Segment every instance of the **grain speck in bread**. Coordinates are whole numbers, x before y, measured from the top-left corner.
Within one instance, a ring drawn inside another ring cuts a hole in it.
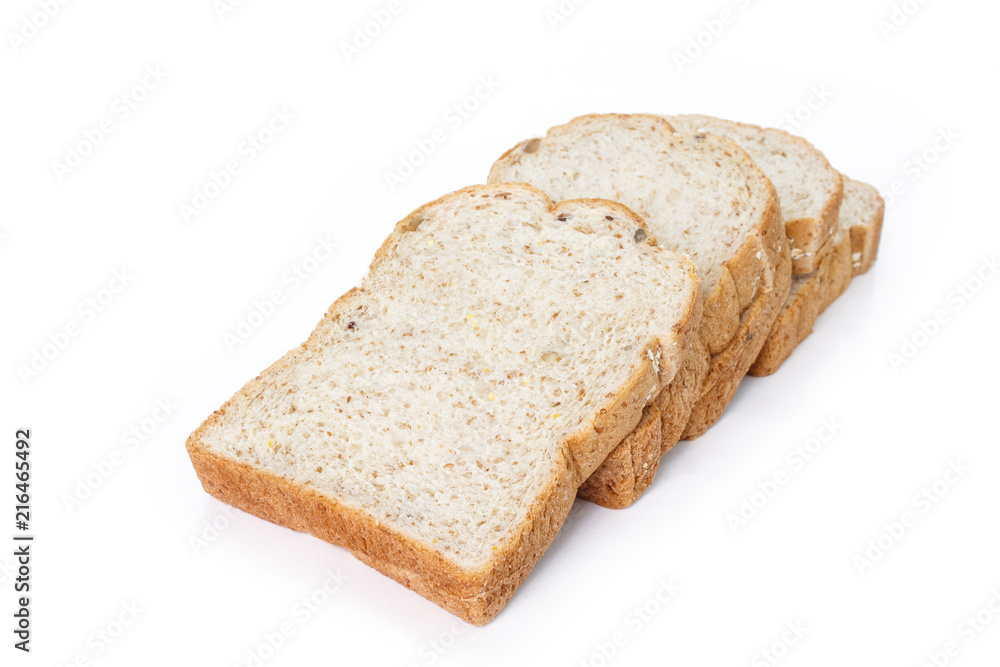
[[[821,152],[805,140],[779,129],[767,128],[700,115],[664,116],[678,132],[686,133],[709,132],[731,139],[742,147],[773,183],[780,199],[786,233],[792,245],[793,274],[807,274],[816,270],[825,256],[832,251],[843,192],[843,179]]]
[[[641,114],[629,115],[587,115],[549,130],[545,137],[522,141],[493,164],[489,182],[517,181],[535,185],[557,200],[585,196],[613,199],[629,206],[643,217],[660,244],[689,256],[697,266],[705,298],[704,317],[696,334],[699,343],[687,363],[685,381],[669,389],[658,407],[662,416],[660,454],[666,451],[681,437],[696,438],[718,419],[758,352],[789,290],[790,260],[777,195],[765,175],[735,143],[711,134],[678,135],[661,117]],[[622,445],[596,479],[583,486],[583,497],[609,507],[628,506],[649,483],[652,456],[634,454],[641,442],[649,442],[646,431]],[[627,461],[641,461],[644,468],[628,470]]]
[[[614,202],[579,200],[554,205],[543,193],[522,184],[468,187],[422,207],[400,222],[381,248],[361,285],[336,300],[308,339],[247,384],[191,434],[186,447],[205,490],[224,501],[263,518],[345,547],[360,559],[471,623],[486,624],[503,606],[559,531],[579,486],[638,423],[646,406],[674,376],[683,356],[682,335],[700,315],[701,293],[692,262],[655,245],[653,236],[634,212]]]

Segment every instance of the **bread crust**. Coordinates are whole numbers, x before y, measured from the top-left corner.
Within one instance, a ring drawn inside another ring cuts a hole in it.
[[[662,420],[660,411],[654,403],[645,408],[639,424],[606,458],[600,467],[588,477],[578,491],[579,497],[612,509],[620,509],[630,506],[650,484],[659,464]]]
[[[870,219],[863,224],[854,225],[850,226],[850,232],[853,272],[854,276],[862,275],[868,271],[876,261],[884,218],[885,208],[885,203],[883,199],[873,187],[865,185],[877,198],[877,205]]]
[[[710,356],[700,336],[696,318],[692,318],[684,339],[685,357],[673,379],[644,411],[643,418],[634,430],[625,436],[621,442],[586,480],[578,492],[578,497],[611,509],[623,509],[632,505],[651,485],[663,454],[672,449],[683,433],[695,404],[700,396],[703,383],[709,368]]]
[[[759,235],[754,238],[773,265],[770,285],[758,286],[747,308],[743,311],[737,333],[724,351],[712,357],[708,374],[703,384],[701,397],[696,404],[683,434],[683,439],[692,440],[705,433],[721,416],[765,342],[766,337],[788,296],[791,284],[791,266],[790,247],[785,235],[776,195],[773,206],[766,217]],[[746,249],[735,257],[729,268],[734,275],[746,274],[758,256],[753,244],[747,244]]]
[[[271,522],[305,532],[345,548],[362,561],[470,623],[482,626],[494,617],[506,603],[553,540],[572,506],[578,487],[640,421],[650,396],[655,396],[674,378],[671,362],[678,363],[681,332],[693,326],[692,321],[700,316],[701,292],[693,264],[683,259],[687,266],[686,297],[687,310],[664,340],[651,339],[646,347],[637,351],[640,363],[624,385],[562,442],[554,473],[537,498],[524,500],[532,504],[517,533],[497,545],[494,557],[474,568],[464,567],[437,550],[335,497],[277,475],[265,468],[223,456],[211,450],[204,440],[209,428],[224,417],[234,403],[263,392],[287,366],[295,363],[311,346],[322,345],[322,332],[339,318],[348,315],[359,289],[351,289],[334,303],[305,343],[286,354],[234,395],[187,439],[186,448],[205,491],[226,503]],[[491,195],[515,188],[546,203],[550,212],[558,209],[544,194],[531,186],[468,187],[418,209],[399,223],[378,252],[370,270],[374,270],[395,249],[396,235],[406,233],[416,216],[427,213],[429,207],[456,196]],[[610,205],[627,217],[628,225],[641,221],[629,209],[613,202],[576,202],[572,205]],[[675,356],[663,359],[661,351]]]
[[[876,203],[862,222],[841,228],[832,252],[825,257],[816,271],[805,276],[795,276],[792,293],[775,323],[766,343],[750,370],[751,376],[762,377],[775,373],[798,345],[810,335],[817,319],[831,304],[845,292],[852,278],[869,270],[876,258],[884,214],[884,202],[873,187],[853,181],[852,186],[864,188]]]
[[[783,261],[789,252],[778,196],[772,184],[757,166],[749,167],[758,188],[768,192],[758,225],[746,237],[740,247],[722,266],[716,283],[705,299],[700,323],[685,345],[689,352],[675,381],[664,390],[659,407],[662,417],[659,447],[652,444],[648,428],[629,435],[588,482],[581,487],[580,497],[606,507],[618,509],[630,506],[649,485],[658,467],[656,450],[661,455],[673,447],[682,436],[690,439],[698,436],[719,418],[764,342],[764,337],[788,294],[791,261]],[[645,114],[592,114],[576,118],[564,125],[549,130],[546,139],[573,126],[612,118],[668,135],[676,135],[674,129],[664,117]],[[492,183],[506,176],[508,167],[521,162],[536,138],[518,143],[493,164],[489,178]],[[695,136],[709,145],[751,165],[752,159],[737,143],[705,132]],[[637,467],[630,467],[629,461],[637,461]]]
[[[795,277],[795,290],[789,297],[768,336],[765,344],[750,369],[750,374],[758,378],[773,374],[792,353],[798,345],[810,335],[817,319],[829,305],[846,291],[853,275],[851,255],[851,235],[845,232],[834,248],[813,274]]]

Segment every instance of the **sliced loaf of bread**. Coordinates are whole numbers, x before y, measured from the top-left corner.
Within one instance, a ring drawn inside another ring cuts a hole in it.
[[[693,345],[696,351],[686,362],[676,384],[669,387],[657,406],[662,416],[660,455],[681,437],[696,438],[718,419],[758,352],[789,291],[790,262],[777,195],[769,180],[737,144],[708,133],[681,135],[657,115],[586,115],[549,131],[546,136],[521,142],[492,165],[489,182],[524,182],[536,186],[557,200],[578,197],[601,197],[623,202],[642,216],[662,245],[688,255],[696,263],[705,299],[704,316]],[[647,487],[659,455],[644,450],[650,440],[648,430],[635,435],[582,490],[584,497],[609,507],[628,506]],[[628,466],[639,461],[643,467]]]
[[[472,624],[485,624],[501,609],[551,542],[573,503],[578,487],[640,422],[645,408],[675,376],[682,358],[684,333],[701,317],[701,291],[693,264],[681,255],[656,246],[651,232],[631,210],[612,201],[582,200],[554,204],[542,192],[525,185],[472,186],[428,204],[401,221],[382,246],[361,285],[338,298],[304,344],[294,349],[244,386],[189,437],[186,447],[205,491],[244,511],[345,547],[358,558]]]
[[[811,332],[818,317],[838,298],[845,292],[853,276],[868,270],[875,260],[884,212],[884,202],[874,187],[845,178],[845,195],[840,211],[839,228],[835,239],[834,250],[825,257],[817,270],[810,274],[793,277],[790,295],[773,327],[763,348],[750,370],[751,375],[760,377],[773,374]]]
[[[825,256],[833,249],[843,191],[843,179],[821,152],[805,140],[779,129],[767,128],[699,115],[676,115],[665,117],[678,132],[692,134],[700,132],[709,132],[728,138],[741,146],[773,183],[780,199],[786,234],[792,246],[793,274],[807,274],[816,270]]]

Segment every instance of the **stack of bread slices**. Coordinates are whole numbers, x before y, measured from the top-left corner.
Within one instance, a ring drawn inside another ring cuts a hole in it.
[[[485,624],[499,612],[553,540],[577,496],[613,509],[631,506],[651,484],[661,458],[679,439],[696,439],[720,418],[745,375],[772,375],[809,334],[818,317],[876,258],[884,206],[874,187],[844,178],[810,143],[783,132],[705,116],[587,115],[517,144],[493,165],[487,184],[471,186],[421,207],[394,226],[361,284],[336,300],[307,340],[246,384],[188,438],[187,451],[207,493],[266,520],[327,540],[470,623]]]

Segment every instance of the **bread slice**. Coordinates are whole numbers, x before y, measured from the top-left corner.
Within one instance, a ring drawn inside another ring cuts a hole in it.
[[[500,610],[551,542],[572,505],[578,487],[639,422],[644,408],[673,378],[682,357],[682,334],[701,316],[701,292],[692,262],[657,246],[641,218],[620,204],[592,199],[553,204],[542,192],[523,185],[491,185],[466,188],[422,207],[400,222],[378,252],[363,282],[335,302],[307,340],[243,387],[190,436],[186,447],[205,490],[225,502],[270,521],[343,546],[361,560],[469,622],[484,625]]]
[[[549,130],[546,136],[521,142],[492,165],[489,182],[525,182],[537,186],[556,200],[584,196],[601,197],[623,202],[642,216],[661,244],[690,256],[697,266],[705,298],[704,315],[697,336],[696,353],[685,362],[683,381],[670,389],[658,406],[662,417],[660,454],[667,450],[681,437],[698,437],[720,416],[758,352],[790,289],[790,262],[777,196],[770,182],[735,143],[710,134],[680,135],[664,120],[654,115],[588,115]],[[583,497],[609,507],[628,506],[649,483],[659,455],[646,451],[650,430],[642,430],[613,454],[605,469],[583,487]]]
[[[884,203],[876,190],[872,186],[845,178],[845,195],[840,211],[839,227],[833,251],[822,261],[819,268],[811,274],[793,277],[790,295],[757,359],[751,367],[750,374],[759,377],[773,374],[811,332],[817,319],[847,288],[853,276],[868,270],[875,259],[884,211]]]
[[[805,140],[778,129],[761,127],[699,115],[677,115],[665,117],[678,132],[685,133],[709,132],[731,139],[741,146],[773,183],[780,199],[786,233],[792,245],[793,275],[810,274],[817,269],[825,256],[832,250],[836,233],[840,206],[843,196],[843,179],[821,152]]]
[[[849,224],[852,253],[853,275],[857,276],[865,273],[871,268],[877,257],[885,208],[885,204],[877,189],[867,183],[845,178],[845,193],[840,225]]]

